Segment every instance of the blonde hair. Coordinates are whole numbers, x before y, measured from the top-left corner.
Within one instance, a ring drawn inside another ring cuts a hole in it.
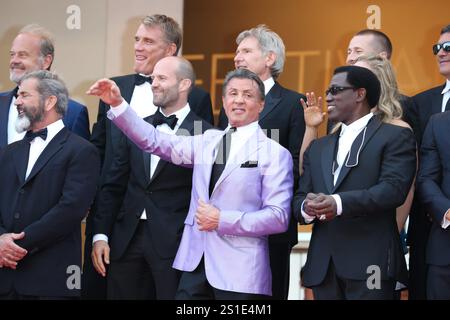
[[[403,112],[400,102],[400,94],[399,92],[395,74],[391,63],[387,59],[377,55],[362,55],[356,59],[356,62],[360,61],[366,63],[371,71],[376,75],[381,85],[381,92],[379,101],[376,107],[376,114],[383,123],[390,123],[395,120],[402,120]],[[335,133],[341,126],[341,123],[337,123],[332,129],[331,133]]]

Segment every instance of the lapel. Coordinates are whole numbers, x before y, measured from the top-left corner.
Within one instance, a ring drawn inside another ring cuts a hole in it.
[[[184,120],[179,127],[176,133],[176,135],[180,135],[185,132],[186,132],[186,130],[192,135],[194,127],[194,119],[195,121],[194,115],[192,111],[190,111]],[[157,165],[154,173],[151,179],[150,178],[150,183],[152,183],[165,167],[166,166],[168,162],[164,161],[165,160],[160,160]],[[150,167],[150,159],[149,161],[148,166],[145,167],[149,168]],[[151,155],[147,152],[149,158],[149,160]],[[147,177],[151,176],[148,173]],[[152,118],[152,125],[153,123],[153,116]]]
[[[0,95],[0,148],[1,148],[7,145],[8,120],[11,101],[15,90],[12,90],[12,91],[4,93],[5,94]]]
[[[350,151],[345,160],[336,183],[332,191],[334,193],[348,174],[352,168],[357,167],[359,162],[360,154],[364,149],[372,137],[381,125],[381,121],[374,115],[370,120],[365,129],[357,136],[350,149]]]
[[[441,93],[445,86],[445,83],[444,86],[438,87],[434,92],[431,99],[431,114],[441,113],[442,111],[442,102],[443,96]]]
[[[260,112],[259,121],[260,121],[266,117],[280,102],[282,98],[281,95],[281,86],[276,81],[274,85],[267,94],[265,98],[265,102],[264,107],[261,113]]]
[[[211,197],[213,196],[216,189],[235,169],[239,168],[241,164],[248,160],[250,160],[250,156],[258,151],[265,142],[265,139],[268,139],[259,126],[258,129],[248,140],[241,148],[245,148],[245,152],[237,152],[235,157],[231,159],[227,163],[212,192]],[[218,143],[225,133],[224,131],[223,134],[219,136]],[[211,167],[212,170],[212,164]]]
[[[49,162],[53,156],[63,148],[64,144],[69,136],[70,132],[65,126],[50,142],[45,148],[41,154],[38,158],[33,168],[25,182],[25,185],[29,181]]]
[[[124,81],[120,87],[123,98],[127,101],[128,104],[130,104],[134,89],[135,85],[135,76],[133,73],[130,77],[129,81]]]
[[[147,152],[141,151],[139,152],[142,152],[143,159],[143,163],[145,175],[145,180],[148,185],[150,182],[150,168],[151,154]],[[151,124],[153,124],[153,115],[152,115],[145,118],[143,119],[147,122]],[[137,146],[134,147],[137,148]]]
[[[24,140],[23,140],[16,142],[17,144],[14,155],[14,164],[16,171],[18,177],[21,185],[25,182],[25,175],[28,163],[30,146],[29,142]]]
[[[336,157],[338,144],[337,144],[339,136],[339,132],[336,132],[329,136],[324,147],[321,155],[321,159],[322,163],[321,164],[323,175],[328,193],[331,194],[333,187],[333,183],[334,183],[332,174],[333,170],[333,164]]]

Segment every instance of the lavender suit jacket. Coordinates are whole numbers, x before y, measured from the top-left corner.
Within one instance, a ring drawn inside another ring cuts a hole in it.
[[[268,250],[268,235],[286,231],[289,223],[293,188],[292,159],[289,151],[267,137],[259,127],[256,132],[239,151],[235,157],[230,158],[212,193],[209,198],[209,187],[212,165],[215,159],[215,150],[225,132],[213,129],[207,131],[202,135],[190,137],[167,135],[155,130],[153,126],[138,117],[130,107],[117,117],[110,111],[107,116],[142,150],[155,154],[166,160],[182,166],[193,167],[193,179],[190,205],[181,242],[172,267],[184,271],[193,271],[199,264],[203,255],[207,280],[215,288],[228,291],[257,294],[271,295],[271,275]],[[220,219],[218,228],[212,232],[199,231],[195,216],[199,198],[220,209]]]

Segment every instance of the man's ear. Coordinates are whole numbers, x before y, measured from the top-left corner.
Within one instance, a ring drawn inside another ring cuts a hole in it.
[[[54,108],[57,102],[57,97],[55,96],[49,96],[45,101],[45,111],[49,111],[53,108]]]
[[[191,80],[186,78],[187,79],[182,79],[179,84],[179,89],[180,93],[182,91],[188,91],[192,84]]]
[[[361,88],[357,89],[357,102],[361,102],[365,100],[366,98],[367,92],[365,88]]]
[[[170,56],[174,56],[177,49],[176,44],[174,43],[170,43],[166,49],[166,57]]]
[[[53,59],[52,55],[49,54],[45,56],[43,60],[43,70],[50,70],[50,66],[52,65]]]
[[[270,67],[268,68],[272,67],[276,60],[276,54],[273,52],[271,51],[267,54],[266,59],[266,66]]]
[[[378,54],[378,55],[383,58],[388,59],[388,55],[386,51],[383,51]]]

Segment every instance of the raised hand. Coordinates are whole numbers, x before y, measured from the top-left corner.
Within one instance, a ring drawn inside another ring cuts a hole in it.
[[[306,93],[307,101],[306,103],[302,98],[300,101],[304,111],[304,115],[305,123],[307,127],[318,127],[324,120],[326,114],[323,110],[322,97],[318,97],[317,100],[314,92],[309,92],[311,93]]]
[[[104,78],[106,79],[101,79],[94,83],[85,94],[98,96],[104,103],[108,104],[112,107],[116,107],[122,103],[123,99],[119,88],[114,81]]]

